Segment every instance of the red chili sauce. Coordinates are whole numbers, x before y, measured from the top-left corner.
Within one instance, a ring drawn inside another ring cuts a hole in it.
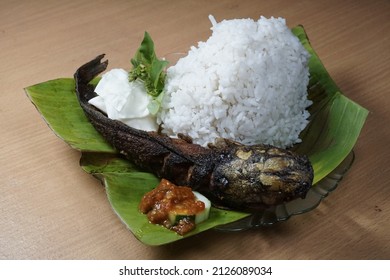
[[[178,186],[163,178],[157,187],[144,195],[139,206],[139,208],[142,213],[147,215],[149,221],[154,224],[159,224],[182,235],[194,229],[195,227],[195,214],[202,212],[205,208],[205,204],[201,201],[197,200],[191,188],[182,186]],[[172,223],[169,218],[169,213],[173,214],[177,214],[183,217],[178,222]]]

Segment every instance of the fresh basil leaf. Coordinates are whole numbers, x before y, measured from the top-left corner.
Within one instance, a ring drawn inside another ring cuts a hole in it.
[[[154,43],[150,36],[148,32],[145,32],[144,38],[140,46],[135,55],[131,61],[133,68],[130,72],[130,80],[134,80],[139,79],[143,81],[148,94],[154,97],[159,96],[162,91],[164,87],[165,79],[165,74],[164,69],[168,64],[168,62],[164,60],[159,60],[155,54]]]

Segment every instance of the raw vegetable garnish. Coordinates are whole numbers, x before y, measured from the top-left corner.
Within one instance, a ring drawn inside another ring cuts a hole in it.
[[[170,63],[165,60],[160,60],[156,55],[154,47],[154,43],[150,36],[148,32],[145,32],[143,41],[142,42],[134,57],[131,60],[133,67],[129,74],[130,81],[135,81],[133,80],[139,79],[143,81],[146,89],[147,93],[153,97],[153,99],[149,105],[148,108],[151,114],[156,114],[160,106],[161,101],[163,96],[162,92],[163,92],[166,74],[163,69]]]

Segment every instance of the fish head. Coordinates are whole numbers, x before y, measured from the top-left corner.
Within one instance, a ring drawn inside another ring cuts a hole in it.
[[[313,170],[309,160],[306,156],[298,155],[290,151],[270,146],[260,145],[244,146],[242,145],[230,150],[229,153],[224,154],[220,163],[216,165],[211,180],[211,190],[218,199],[225,204],[230,205],[235,208],[242,208],[259,209],[289,201],[296,198],[304,198],[307,192],[312,185],[313,175]]]

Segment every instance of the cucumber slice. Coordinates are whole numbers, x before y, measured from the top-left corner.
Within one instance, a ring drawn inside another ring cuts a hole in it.
[[[194,193],[197,199],[198,200],[202,201],[205,205],[205,209],[201,212],[196,215],[195,218],[195,224],[198,224],[208,219],[210,211],[211,205],[211,201],[201,194],[195,191],[192,193]]]
[[[202,201],[205,205],[205,209],[201,212],[200,212],[195,215],[189,215],[183,211],[183,213],[178,213],[177,211],[173,212],[170,212],[168,216],[170,221],[172,225],[176,225],[179,221],[183,219],[187,219],[195,221],[195,224],[198,224],[208,219],[210,211],[211,205],[211,203],[206,197],[199,193],[195,191],[193,191],[194,194],[196,198],[196,200]]]

